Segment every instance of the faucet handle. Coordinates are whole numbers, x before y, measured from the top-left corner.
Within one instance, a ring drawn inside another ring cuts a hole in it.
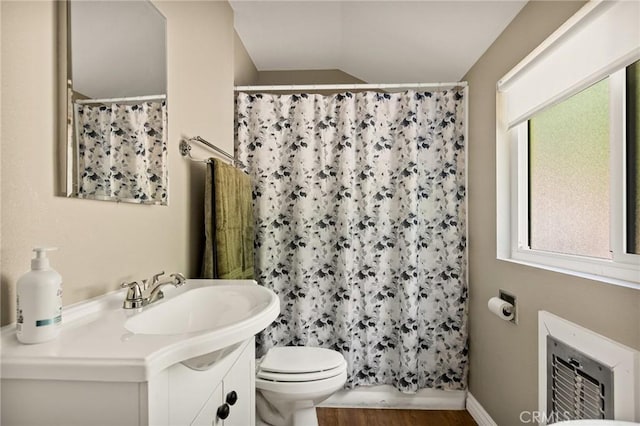
[[[165,271],[161,271],[161,272],[152,276],[151,283],[152,285],[157,283],[160,277],[165,274]]]
[[[159,282],[159,278],[163,275],[164,275],[165,271],[161,271],[160,273],[152,275],[152,277],[148,279],[142,280],[142,289],[145,290],[149,289],[156,285]]]
[[[128,283],[124,282],[120,284],[122,288],[128,288],[127,294],[123,304],[124,309],[139,308],[143,306],[142,292],[139,284],[136,280],[132,282]]]
[[[130,290],[136,288],[140,289],[139,283],[137,281],[133,281],[128,283],[126,282],[122,282],[120,286],[122,288],[129,288]]]
[[[169,276],[175,280],[175,281],[174,285],[177,287],[183,285],[186,281],[186,279],[182,273],[174,273]]]

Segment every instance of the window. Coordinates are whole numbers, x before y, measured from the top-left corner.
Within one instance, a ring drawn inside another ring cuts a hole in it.
[[[640,31],[635,20],[627,18],[628,14],[636,16],[640,13],[640,2],[589,2],[588,4],[498,83],[497,102],[498,258],[640,289],[640,126]]]
[[[609,234],[610,223],[609,212],[609,114],[608,79],[605,79],[566,100],[535,115],[528,122],[529,248],[540,250],[600,258],[611,258]]]

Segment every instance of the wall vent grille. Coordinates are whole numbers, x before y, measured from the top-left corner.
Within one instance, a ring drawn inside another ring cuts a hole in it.
[[[566,420],[595,419],[614,419],[613,394],[613,370],[574,348],[567,345],[547,334],[547,418],[549,424]]]

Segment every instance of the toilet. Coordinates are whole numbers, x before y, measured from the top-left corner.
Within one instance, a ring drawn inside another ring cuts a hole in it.
[[[333,350],[321,348],[300,346],[273,347],[262,359],[256,361],[256,409],[258,417],[258,425],[289,426],[317,426],[318,422],[316,417],[315,406],[329,397],[335,392],[343,388],[347,377],[347,364],[342,354]]]

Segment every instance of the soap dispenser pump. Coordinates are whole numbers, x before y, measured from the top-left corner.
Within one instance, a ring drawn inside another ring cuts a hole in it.
[[[36,255],[31,261],[31,271],[20,277],[17,283],[17,311],[16,332],[18,340],[22,343],[32,344],[45,342],[56,338],[60,332],[62,316],[62,280],[60,274],[51,268],[46,252],[57,248],[33,248]]]

